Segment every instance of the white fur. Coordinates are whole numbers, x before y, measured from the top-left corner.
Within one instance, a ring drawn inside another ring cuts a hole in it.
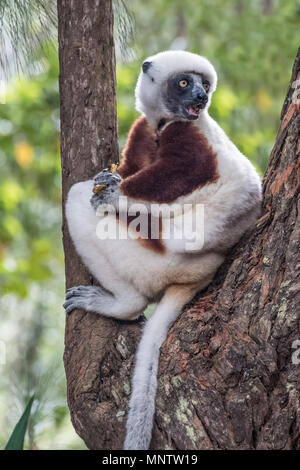
[[[70,233],[76,248],[84,262],[103,288],[109,290],[112,295],[102,290],[80,289],[77,293],[82,308],[116,318],[137,318],[151,300],[161,299],[154,315],[147,323],[138,349],[131,396],[125,449],[147,449],[150,443],[155,399],[159,349],[171,324],[175,321],[185,304],[192,299],[195,293],[207,285],[224,259],[226,250],[237,242],[241,236],[255,221],[260,211],[261,187],[260,180],[253,166],[239,151],[208,113],[206,108],[194,123],[206,137],[217,156],[219,180],[173,201],[181,207],[185,204],[192,204],[191,212],[195,211],[195,204],[204,204],[204,244],[192,255],[185,256],[187,239],[176,240],[172,237],[164,241],[167,249],[165,254],[157,254],[143,247],[138,241],[129,239],[99,240],[96,235],[96,227],[99,220],[89,202],[92,194],[93,180],[74,185],[69,192],[66,208],[66,214]],[[160,99],[161,87],[170,74],[181,72],[196,72],[205,75],[211,82],[210,97],[216,86],[217,78],[214,68],[207,59],[187,52],[179,51],[167,51],[147,59],[153,63],[149,72],[153,74],[154,82],[145,74],[140,75],[136,90],[137,108],[146,115],[147,120],[154,128],[165,111]],[[163,225],[163,237],[167,224],[167,213],[170,205],[162,204],[152,210],[156,214],[161,210]],[[178,211],[172,218],[176,226],[182,216]],[[142,201],[128,200],[129,205]]]

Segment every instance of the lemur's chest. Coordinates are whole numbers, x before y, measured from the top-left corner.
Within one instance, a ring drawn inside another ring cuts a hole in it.
[[[167,168],[169,172],[157,171],[157,191],[160,195],[162,203],[171,203],[180,197],[188,195],[194,191],[207,185],[215,183],[219,177],[217,159],[216,155],[206,138],[192,122],[176,122],[169,125],[158,139],[157,146],[157,163],[161,170]],[[164,191],[166,186],[168,186],[168,190]]]
[[[145,118],[141,118],[133,127],[128,139],[127,145],[125,149],[122,164],[119,170],[124,179],[121,188],[124,195],[143,201],[158,203],[173,203],[178,198],[189,194],[205,185],[215,183],[219,178],[216,154],[205,137],[193,123],[176,121],[169,124],[159,133],[154,132],[149,126]]]

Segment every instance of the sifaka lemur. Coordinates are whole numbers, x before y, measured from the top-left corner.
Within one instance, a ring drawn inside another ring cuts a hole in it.
[[[64,306],[68,314],[77,308],[119,319],[135,319],[141,315],[149,303],[158,302],[155,312],[146,323],[137,352],[127,424],[124,449],[148,449],[151,439],[156,394],[159,351],[170,327],[190,300],[210,283],[216,271],[224,260],[226,253],[255,222],[260,213],[261,189],[260,179],[251,163],[234,145],[208,113],[212,95],[216,88],[217,78],[214,67],[206,58],[186,51],[165,51],[148,58],[143,64],[136,88],[136,108],[142,115],[131,127],[121,163],[117,171],[103,170],[94,179],[75,184],[70,190],[66,205],[66,214],[70,233],[77,251],[100,286],[79,286],[68,289]],[[98,227],[104,220],[119,228],[119,236],[102,236]],[[138,232],[132,213],[148,226],[142,235]]]

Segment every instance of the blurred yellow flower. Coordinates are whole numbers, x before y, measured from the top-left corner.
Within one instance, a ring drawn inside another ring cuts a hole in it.
[[[34,151],[32,146],[27,142],[23,141],[16,144],[15,143],[14,149],[15,157],[19,165],[23,168],[27,168],[31,166],[34,156]]]
[[[270,109],[272,105],[272,100],[269,94],[265,91],[261,89],[257,92],[255,99],[256,99],[256,105],[258,109],[262,112],[268,112]]]

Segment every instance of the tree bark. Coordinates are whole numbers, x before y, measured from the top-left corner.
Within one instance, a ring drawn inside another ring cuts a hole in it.
[[[292,364],[293,341],[300,339],[299,323],[300,305],[300,252],[299,190],[300,114],[291,85],[283,108],[280,127],[264,181],[264,198],[262,215],[253,230],[246,234],[218,272],[213,283],[183,313],[170,332],[161,352],[155,422],[151,449],[292,449],[300,447],[300,405],[299,401],[300,365]],[[59,20],[60,75],[63,188],[63,205],[70,186],[77,181],[88,179],[109,163],[118,160],[117,145],[113,32],[111,0],[97,2],[60,0],[58,4]],[[123,444],[134,355],[141,330],[140,323],[120,322],[76,310],[66,321],[65,352],[64,358],[68,390],[68,402],[74,427],[90,449],[121,449]],[[67,285],[91,284],[93,280],[75,253],[64,222],[63,226]],[[300,77],[300,49],[293,69],[292,82]]]

